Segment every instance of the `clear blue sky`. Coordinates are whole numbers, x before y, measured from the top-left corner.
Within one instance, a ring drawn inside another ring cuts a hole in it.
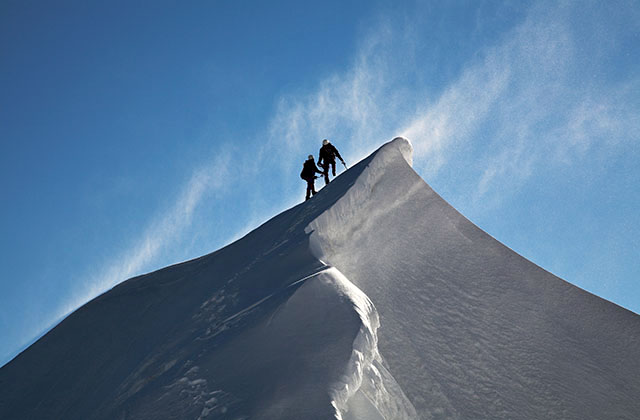
[[[92,297],[127,278],[215,250],[304,198],[304,183],[297,177],[306,154],[317,153],[322,138],[330,138],[351,164],[396,135],[406,135],[415,145],[414,167],[431,186],[473,222],[522,255],[568,281],[638,313],[640,306],[640,8],[638,1],[579,1],[551,2],[447,1],[398,2],[384,1],[273,2],[223,1],[167,2],[3,1],[0,5],[0,177],[3,195],[0,217],[0,365],[52,324]]]

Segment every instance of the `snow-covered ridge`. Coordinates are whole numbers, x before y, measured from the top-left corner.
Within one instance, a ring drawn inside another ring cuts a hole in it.
[[[331,305],[346,305],[358,314],[357,322],[359,326],[357,335],[353,341],[353,347],[350,359],[347,363],[343,373],[338,380],[331,385],[330,394],[332,398],[332,404],[335,409],[335,415],[337,419],[342,419],[342,413],[348,411],[348,402],[360,388],[365,373],[371,366],[377,354],[377,329],[379,325],[378,315],[374,306],[367,296],[354,285],[336,269],[331,267],[317,275],[312,281],[307,282],[303,287],[313,289],[313,299],[317,300],[326,294],[331,295],[331,304],[325,304],[321,310],[330,311],[336,310]]]
[[[358,333],[353,343],[353,350],[345,372],[339,381],[333,384],[332,397],[332,404],[336,409],[336,418],[342,419],[342,413],[348,410],[348,402],[360,388],[365,371],[370,367],[377,353],[377,329],[379,325],[378,314],[369,298],[354,285],[350,282],[337,270],[333,269],[332,275],[327,281],[340,293],[347,297],[358,314],[361,325]]]
[[[341,246],[347,238],[351,238],[358,232],[365,232],[373,228],[377,219],[392,211],[396,207],[401,204],[401,199],[371,202],[372,193],[378,188],[386,175],[402,162],[412,166],[413,148],[409,140],[402,137],[397,137],[377,150],[373,159],[366,165],[353,184],[341,198],[312,221],[304,230],[311,235],[310,244],[313,254],[322,260],[328,251]],[[409,189],[418,188],[422,186],[419,182],[415,182]],[[405,185],[397,185],[398,189],[405,195]]]
[[[387,420],[418,419],[640,419],[640,317],[572,286],[511,251],[472,224],[435,193],[411,168],[411,144],[398,137],[343,173],[310,200],[280,214],[237,241],[209,255],[131,279],[82,307],[0,370],[0,419],[58,418],[73,419],[300,419]]]
[[[359,316],[360,322],[360,329],[353,343],[352,353],[343,375],[339,381],[333,384],[331,393],[336,419],[399,420],[409,420],[418,418],[413,407],[386,368],[377,346],[377,330],[380,325],[378,313],[370,299],[359,289],[337,270],[333,268],[327,275],[326,282],[347,298]]]
[[[398,138],[384,145],[374,154],[345,193],[307,226],[312,252],[319,258],[337,268],[371,300],[379,312],[378,351],[391,377],[399,386],[393,401],[403,401],[404,394],[410,405],[402,404],[406,418],[490,419],[500,418],[629,419],[640,418],[640,359],[640,317],[577,288],[521,257],[479,229],[437,195],[411,168],[411,147],[408,141]],[[405,418],[400,415],[387,415],[380,418]]]
[[[372,302],[364,293],[340,273],[340,281],[335,284],[350,296],[362,322],[360,331],[354,342],[352,356],[342,380],[332,393],[337,418],[342,420],[344,412],[352,418],[385,419],[393,419],[400,420],[417,418],[415,410],[393,378],[385,368],[377,346],[377,329],[379,325],[379,317]],[[322,259],[329,249],[339,248],[342,236],[355,234],[354,228],[344,228],[348,226],[363,229],[363,224],[375,223],[375,218],[393,209],[387,202],[378,206],[381,210],[375,217],[369,216],[368,220],[363,220],[362,213],[363,207],[370,199],[371,192],[381,180],[390,164],[401,158],[411,166],[413,148],[408,139],[397,137],[379,149],[350,188],[340,199],[314,220],[305,228],[305,232],[310,233],[310,247],[315,256]],[[364,379],[368,385],[376,384],[373,392],[365,386],[358,401],[353,400],[360,389]],[[342,229],[336,230],[337,225]]]

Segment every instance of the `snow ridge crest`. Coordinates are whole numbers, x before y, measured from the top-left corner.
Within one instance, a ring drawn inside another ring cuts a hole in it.
[[[334,384],[331,391],[332,402],[337,420],[369,419],[374,420],[405,420],[418,418],[415,409],[391,374],[386,368],[386,364],[379,352],[377,330],[380,325],[380,318],[374,305],[367,295],[348,279],[336,268],[332,267],[327,273],[338,293],[348,299],[360,318],[360,329],[354,340],[352,353],[341,379]],[[399,167],[412,166],[413,148],[409,140],[403,137],[396,137],[376,151],[374,156],[346,193],[335,203],[312,221],[304,230],[311,234],[309,246],[315,257],[322,260],[327,256],[350,251],[342,247],[348,237],[352,238],[371,227],[369,225],[399,204],[397,201],[378,205],[375,212],[371,212],[371,202],[374,191],[385,183],[384,179],[388,172]],[[363,214],[370,214],[369,220],[363,220]],[[413,189],[416,185],[408,184],[408,188]]]
[[[333,384],[330,394],[336,420],[356,420],[360,419],[377,420],[413,420],[418,418],[416,411],[392,376],[385,367],[385,363],[379,352],[377,330],[380,325],[379,315],[374,305],[367,295],[351,282],[338,270],[333,267],[322,275],[322,281],[331,284],[339,294],[349,301],[360,318],[360,329],[353,342],[353,351],[340,380]]]
[[[348,401],[361,386],[364,373],[371,365],[377,354],[377,329],[379,325],[379,316],[372,302],[367,296],[336,269],[332,268],[327,277],[339,294],[349,299],[361,322],[360,329],[353,343],[353,350],[345,372],[341,379],[334,384],[331,392],[332,404],[336,410],[336,419],[343,420],[342,413],[348,410]]]

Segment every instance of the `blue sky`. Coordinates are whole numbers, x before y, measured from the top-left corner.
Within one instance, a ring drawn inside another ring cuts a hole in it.
[[[316,153],[322,139],[329,137],[351,164],[396,135],[405,135],[414,143],[414,167],[431,186],[473,222],[522,255],[568,281],[640,314],[640,165],[640,4],[636,1],[576,1],[552,2],[447,1],[233,2],[60,2],[4,1],[0,6],[0,176],[4,198],[0,215],[0,363],[5,363],[29,342],[70,311],[124,279],[216,250],[304,198],[304,184],[297,176],[307,154]]]

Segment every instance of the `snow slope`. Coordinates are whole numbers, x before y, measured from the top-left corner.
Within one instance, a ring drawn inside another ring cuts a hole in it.
[[[334,180],[311,200],[278,215],[243,238],[210,255],[128,280],[82,307],[0,370],[0,419],[56,418],[73,419],[389,419],[639,419],[640,411],[640,317],[564,282],[501,245],[450,207],[411,168],[411,144],[398,137]]]

